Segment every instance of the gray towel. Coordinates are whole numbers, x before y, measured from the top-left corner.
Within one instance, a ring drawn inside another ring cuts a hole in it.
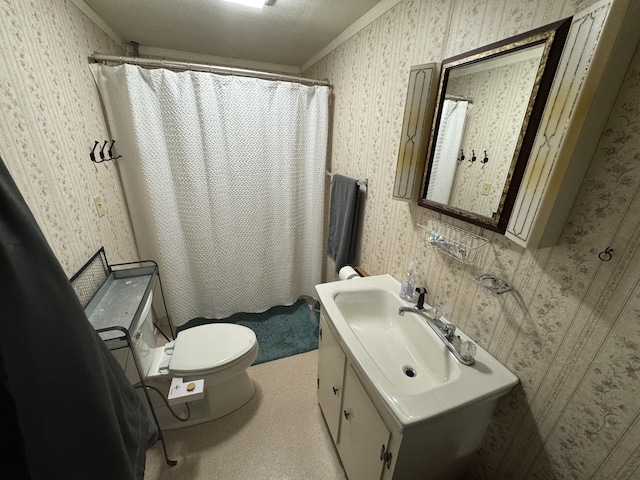
[[[357,180],[342,175],[334,174],[332,183],[331,192],[327,249],[327,255],[334,260],[337,273],[344,266],[349,264],[355,260],[356,238],[358,211],[359,186]]]

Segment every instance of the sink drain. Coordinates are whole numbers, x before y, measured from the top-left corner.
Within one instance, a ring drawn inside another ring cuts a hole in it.
[[[418,375],[415,369],[411,367],[407,366],[406,366],[402,368],[405,375],[411,378],[412,378]]]

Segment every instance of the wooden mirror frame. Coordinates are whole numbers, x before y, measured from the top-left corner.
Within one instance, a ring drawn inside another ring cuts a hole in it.
[[[431,132],[425,171],[418,205],[441,213],[504,234],[521,183],[561,55],[571,22],[571,17],[539,28],[447,59],[443,61],[436,103],[437,107]],[[498,207],[493,217],[489,217],[473,212],[431,201],[426,198],[438,133],[449,75],[452,69],[466,66],[531,47],[537,45],[544,45],[542,56],[523,123]]]

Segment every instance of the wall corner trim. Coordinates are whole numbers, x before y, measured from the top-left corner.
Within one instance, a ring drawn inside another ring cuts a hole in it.
[[[126,43],[104,20],[90,7],[86,4],[84,0],[70,0],[75,6],[91,20],[100,28],[122,48],[126,48]]]
[[[302,73],[349,39],[372,23],[378,18],[403,0],[382,0],[361,17],[303,64],[300,68]]]

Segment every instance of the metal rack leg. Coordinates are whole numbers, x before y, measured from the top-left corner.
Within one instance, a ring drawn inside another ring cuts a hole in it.
[[[155,423],[157,427],[165,458],[166,464],[170,466],[176,466],[178,461],[169,459],[163,434],[159,423],[147,389],[146,384],[142,378],[140,377],[142,388],[150,408]]]
[[[159,433],[160,440],[163,448],[166,464],[170,466],[176,466],[178,461],[169,459],[163,434],[154,408],[143,376],[142,371],[140,366],[128,331],[122,328],[118,328],[125,334],[125,339],[131,352],[131,356],[134,361],[134,363],[143,391]]]

